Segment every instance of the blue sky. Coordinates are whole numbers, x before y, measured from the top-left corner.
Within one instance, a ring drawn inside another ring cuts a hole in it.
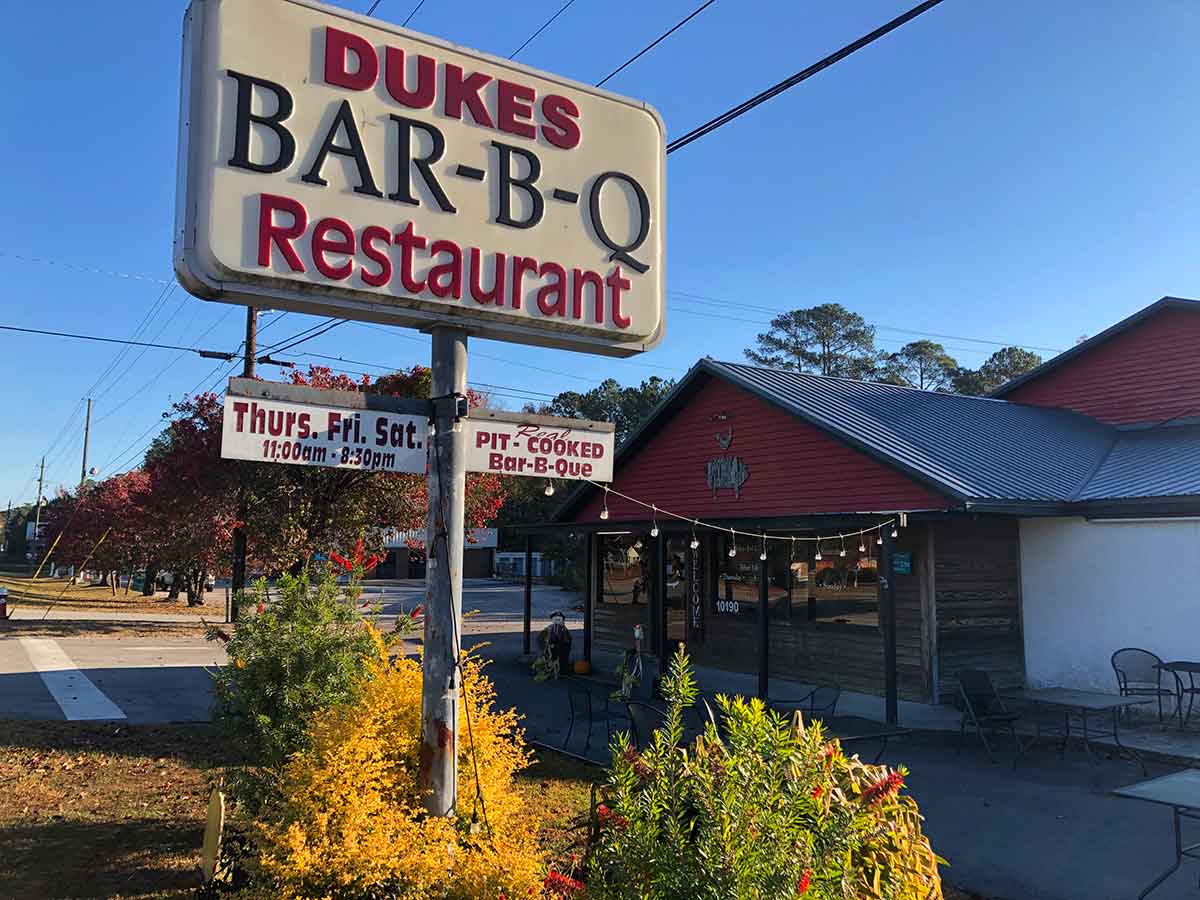
[[[483,341],[472,342],[471,381],[505,387],[495,398],[509,407],[613,376],[624,382],[680,374],[701,355],[737,360],[773,311],[838,301],[878,326],[881,347],[894,350],[918,332],[957,335],[943,342],[963,364],[976,365],[994,348],[986,340],[1062,349],[1166,294],[1200,297],[1196,236],[1200,233],[1200,131],[1194,107],[1200,80],[1200,5],[1184,0],[1079,3],[1072,0],[949,0],[909,25],[670,158],[668,165],[668,321],[666,341],[652,353],[624,361]],[[69,0],[58,4],[9,4],[0,170],[7,173],[0,226],[1,323],[128,338],[153,308],[149,340],[234,350],[243,335],[242,309],[197,300],[170,286],[182,1],[140,0],[104,5]],[[0,444],[0,504],[33,499],[36,461],[48,449],[48,492],[78,479],[85,391],[96,397],[90,462],[105,475],[131,466],[173,398],[218,383],[219,370],[192,354],[134,350],[95,385],[120,350],[113,346],[0,332],[7,428]],[[654,104],[676,136],[904,11],[911,3],[892,0],[721,0],[606,86]],[[593,83],[696,6],[700,0],[578,0],[518,57],[522,62]],[[508,4],[427,0],[409,27],[506,56],[561,5],[561,0],[516,0]],[[304,345],[305,351],[397,366],[428,362],[427,339],[413,332],[354,324]],[[285,338],[320,320],[292,313],[263,333],[263,343]],[[416,0],[382,0],[377,16],[401,22]]]

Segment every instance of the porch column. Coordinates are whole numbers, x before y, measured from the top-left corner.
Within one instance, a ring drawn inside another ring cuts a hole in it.
[[[588,533],[585,538],[586,547],[585,553],[584,594],[584,632],[582,658],[590,662],[592,647],[593,613],[596,600],[595,579],[595,543],[597,539],[596,535]]]
[[[531,627],[533,540],[532,534],[528,534],[525,539],[523,620],[523,654],[528,657],[531,653]]]
[[[895,541],[890,528],[884,531],[883,560],[883,576],[880,580],[880,621],[883,640],[886,716],[887,724],[895,726],[898,722],[897,651],[895,596],[895,580],[894,567]]]
[[[759,576],[759,603],[757,623],[758,673],[758,696],[765,702],[768,697],[769,635],[769,623],[767,606],[769,590],[768,579],[768,560],[764,559],[760,561]]]
[[[665,537],[660,530],[659,536],[650,539],[654,541],[654,562],[652,567],[653,587],[650,593],[650,622],[651,632],[649,646],[653,648],[660,661],[660,671],[664,670],[667,661],[665,657],[666,641],[665,614],[665,586],[666,568]]]

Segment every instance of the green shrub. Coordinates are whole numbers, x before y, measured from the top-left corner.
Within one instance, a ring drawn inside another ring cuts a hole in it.
[[[597,900],[671,900],[678,898],[749,900],[885,898],[889,900],[939,900],[942,896],[936,858],[922,832],[916,802],[900,793],[905,773],[847,758],[816,722],[805,726],[798,712],[792,722],[766,709],[760,700],[717,697],[721,726],[710,720],[692,746],[682,747],[684,710],[696,703],[698,692],[688,659],[680,647],[662,684],[669,712],[643,753],[633,749],[624,733],[615,740],[606,800],[598,809],[600,832],[589,862],[588,897]]]
[[[270,794],[284,764],[293,753],[308,746],[309,728],[315,715],[352,699],[377,651],[369,628],[357,609],[357,587],[343,590],[329,572],[313,585],[307,576],[282,576],[270,599],[266,580],[257,581],[241,600],[242,605],[259,609],[258,614],[241,618],[231,639],[218,629],[210,628],[209,639],[225,640],[229,663],[215,674],[215,718],[248,765],[228,771],[228,786],[234,798],[256,809]]]

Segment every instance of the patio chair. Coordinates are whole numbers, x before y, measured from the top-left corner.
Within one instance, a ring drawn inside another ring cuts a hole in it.
[[[638,751],[643,751],[652,739],[653,732],[663,724],[665,713],[654,705],[640,701],[632,700],[626,702],[634,745]]]
[[[832,683],[818,685],[805,699],[804,704],[807,708],[809,718],[832,719],[836,714],[836,708],[840,698],[841,690],[839,685]]]
[[[1163,688],[1163,660],[1150,651],[1138,648],[1123,648],[1113,654],[1111,660],[1121,696],[1137,696],[1156,697],[1158,705],[1158,717],[1160,722],[1164,719],[1163,701],[1164,697],[1176,698],[1181,695],[1178,684],[1175,688]]]
[[[1008,709],[999,695],[987,672],[973,669],[965,669],[958,672],[959,694],[962,710],[960,728],[959,755],[965,742],[968,726],[975,729],[992,763],[997,761],[987,737],[987,732],[1008,732],[1012,739],[1016,753],[1019,757],[1023,749],[1015,727],[1016,722],[1021,718],[1021,712]]]
[[[578,680],[568,679],[567,690],[569,709],[569,720],[568,729],[562,745],[562,750],[567,748],[577,721],[587,730],[583,749],[585,754],[589,748],[593,726],[599,722],[603,722],[606,730],[606,746],[611,742],[612,724],[613,718],[621,718],[620,714],[610,709],[608,694],[603,692],[595,696],[591,686]]]

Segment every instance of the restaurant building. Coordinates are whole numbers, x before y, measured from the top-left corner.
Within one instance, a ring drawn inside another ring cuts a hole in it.
[[[1165,298],[998,390],[991,398],[969,397],[702,359],[618,451],[611,486],[582,485],[567,497],[556,522],[587,535],[584,653],[626,650],[641,625],[644,649],[665,659],[681,641],[698,664],[759,674],[760,691],[771,677],[837,684],[851,690],[931,703],[949,701],[962,668],[985,668],[1000,686],[1047,685],[1115,689],[1109,658],[1118,647],[1143,646],[1167,658],[1195,658],[1200,606],[1200,301]]]

